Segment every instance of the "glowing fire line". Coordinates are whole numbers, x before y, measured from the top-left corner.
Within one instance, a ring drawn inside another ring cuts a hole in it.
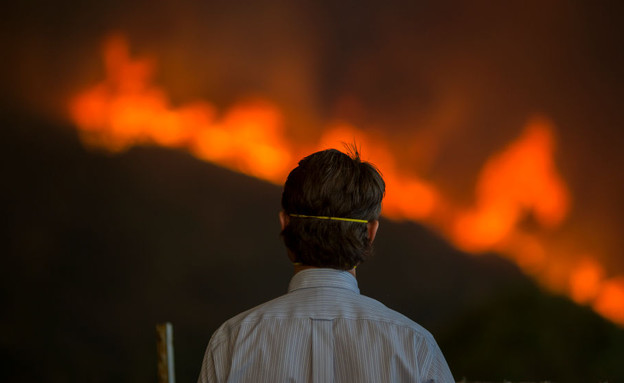
[[[107,76],[105,80],[77,95],[70,103],[70,117],[78,127],[83,143],[117,152],[138,144],[151,144],[188,150],[196,157],[280,185],[297,159],[310,152],[352,141],[354,136],[383,172],[387,185],[387,195],[384,201],[384,215],[391,219],[407,219],[422,222],[434,227],[458,248],[470,253],[494,251],[507,257],[552,290],[565,293],[579,304],[588,304],[598,313],[618,324],[624,325],[624,276],[607,277],[604,268],[588,254],[573,264],[564,264],[548,256],[552,249],[532,233],[522,228],[520,224],[530,213],[541,228],[554,229],[565,221],[571,202],[570,194],[564,181],[558,173],[553,159],[554,141],[552,124],[547,119],[534,119],[526,126],[521,136],[487,161],[478,178],[474,206],[467,209],[454,208],[430,182],[400,171],[385,140],[346,124],[329,126],[316,146],[298,149],[284,138],[282,115],[279,109],[266,101],[258,100],[237,104],[220,114],[210,102],[200,102],[178,107],[172,106],[163,90],[151,84],[153,65],[151,61],[130,59],[128,44],[122,36],[108,38],[104,47],[104,58]]]

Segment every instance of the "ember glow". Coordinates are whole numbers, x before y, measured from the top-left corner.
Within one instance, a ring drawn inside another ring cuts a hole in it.
[[[384,138],[346,123],[327,123],[319,141],[304,147],[287,140],[281,108],[265,100],[247,100],[220,112],[211,102],[203,101],[173,107],[165,90],[152,83],[154,61],[131,58],[126,40],[119,35],[106,40],[104,47],[106,78],[100,83],[82,92],[70,101],[70,117],[77,127],[85,145],[120,152],[136,145],[150,144],[187,150],[200,159],[280,185],[299,159],[310,152],[355,141],[362,147],[367,157],[381,169],[387,184],[387,194],[382,211],[388,219],[417,221],[435,229],[461,250],[474,254],[494,252],[508,258],[544,286],[556,292],[565,294],[578,303],[589,305],[598,313],[618,324],[624,325],[624,276],[609,275],[596,258],[582,251],[575,252],[549,241],[544,233],[556,231],[566,220],[573,204],[573,195],[558,171],[554,159],[555,146],[554,124],[544,117],[530,119],[518,138],[496,153],[492,154],[479,173],[471,207],[461,206],[451,200],[433,183],[399,167],[390,143]]]

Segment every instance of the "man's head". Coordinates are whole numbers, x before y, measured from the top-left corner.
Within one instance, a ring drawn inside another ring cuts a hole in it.
[[[372,253],[372,240],[376,231],[385,189],[385,184],[379,172],[370,163],[361,161],[355,148],[352,157],[334,149],[328,149],[305,157],[289,175],[285,184],[282,196],[282,236],[286,246],[297,261],[307,266],[326,267],[344,270],[349,270],[365,260]],[[364,220],[368,223],[300,217],[291,216],[294,215],[348,218]]]

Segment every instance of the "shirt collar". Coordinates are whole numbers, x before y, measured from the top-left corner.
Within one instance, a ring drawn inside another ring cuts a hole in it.
[[[306,288],[327,287],[347,289],[359,294],[359,290],[356,278],[350,273],[346,271],[324,268],[313,268],[300,271],[293,276],[289,285],[288,292]]]

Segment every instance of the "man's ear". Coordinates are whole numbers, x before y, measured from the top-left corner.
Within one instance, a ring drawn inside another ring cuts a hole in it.
[[[289,222],[289,218],[290,218],[286,212],[282,210],[279,214],[279,218],[281,226],[281,229],[284,230],[286,226]]]
[[[367,228],[369,241],[372,243],[375,238],[377,231],[379,227],[379,220],[372,220],[367,223]]]

